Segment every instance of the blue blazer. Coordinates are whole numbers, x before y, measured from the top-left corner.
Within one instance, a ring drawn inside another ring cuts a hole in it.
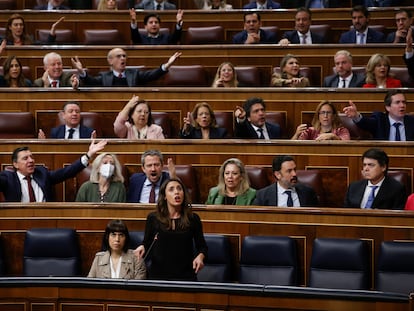
[[[277,9],[281,8],[281,5],[277,2],[271,0],[267,0],[266,7],[265,9]],[[254,1],[243,6],[243,9],[257,9],[257,3],[258,2]]]
[[[381,43],[385,41],[385,37],[384,34],[375,30],[368,28],[366,43]],[[349,31],[341,34],[340,38],[339,43],[344,44],[356,44],[356,31],[353,29]]]
[[[227,130],[224,128],[217,127],[219,128],[210,128],[209,137],[211,139],[219,139],[226,138],[227,134]],[[202,137],[201,129],[197,129],[193,127],[192,126],[188,135],[184,135],[182,131],[180,129],[180,136],[181,138],[194,139],[201,139]]]
[[[300,40],[296,30],[292,30],[294,31],[288,31],[284,33],[283,38],[288,39],[290,43],[295,44],[299,44],[300,42]],[[326,39],[319,35],[311,31],[311,34],[312,44],[320,44],[325,43]]]
[[[36,166],[33,174],[33,178],[38,184],[43,191],[44,197],[47,202],[56,200],[55,199],[54,185],[63,181],[69,178],[75,177],[77,173],[81,171],[85,168],[79,159],[70,165],[54,171],[50,171],[43,166]],[[0,190],[3,194],[6,202],[21,202],[22,194],[20,181],[15,171],[2,171],[0,174]]]
[[[361,74],[358,74],[354,72],[351,80],[349,84],[349,87],[362,87],[365,82],[365,76]],[[335,89],[338,85],[339,80],[339,76],[337,75],[332,75],[324,78],[323,87],[335,87]]]
[[[147,1],[145,0],[135,6],[136,9],[151,10],[156,10],[156,8],[154,5],[154,1],[150,0]],[[176,10],[176,5],[167,1],[164,1],[163,6],[164,4],[164,10]]]
[[[245,122],[239,123],[235,120],[235,137],[239,138],[258,139],[258,137],[257,133],[252,126],[250,122],[246,120]],[[279,125],[280,124],[271,124],[267,122],[265,124],[270,139],[279,139],[281,136],[281,129]]]
[[[267,206],[278,206],[277,183],[274,183],[262,189],[256,191],[256,197],[252,205]],[[311,188],[302,184],[298,184],[294,186],[296,191],[297,192],[301,207],[315,207],[319,205],[318,200],[315,191]]]
[[[356,123],[357,126],[369,132],[373,135],[373,139],[382,140],[389,140],[390,127],[391,127],[388,117],[388,113],[379,112],[375,112],[369,117],[363,117],[360,121]],[[414,141],[414,115],[406,115],[404,118],[404,124],[406,139],[408,141]]]
[[[59,139],[64,139],[65,137],[65,125],[62,125],[51,129],[50,138]],[[89,139],[94,129],[80,125],[79,132],[80,132],[80,136],[81,140],[83,138]]]
[[[270,31],[267,31],[260,29],[260,40],[259,44],[273,44],[277,43],[277,38],[275,33]],[[234,35],[232,40],[233,44],[244,44],[247,38],[248,34],[246,30],[244,30]]]
[[[132,175],[130,179],[129,184],[127,195],[127,202],[132,203],[139,203],[140,201],[141,193],[146,179],[146,175],[143,173],[136,173]],[[170,178],[169,173],[165,172],[162,172],[161,179],[161,184]],[[149,202],[145,202],[143,203],[147,203]]]
[[[177,42],[181,39],[182,29],[183,28],[177,29],[175,25],[175,30],[173,34],[172,35],[161,33],[159,33],[158,37],[154,38],[150,37],[147,35],[141,35],[138,28],[132,29],[134,28],[130,28],[131,32],[131,39],[133,43],[133,44],[152,45],[158,45],[177,44]]]
[[[400,183],[391,177],[386,176],[381,187],[380,187],[376,196],[372,204],[372,209],[404,209],[405,204],[407,196],[405,187]],[[356,208],[360,208],[361,203],[368,181],[366,180],[361,180],[353,182],[349,186],[346,195],[344,203],[344,207]]]
[[[142,85],[147,82],[155,80],[167,73],[164,71],[160,67],[155,69],[146,71],[147,70],[141,70],[129,68],[126,69],[125,72],[127,83],[129,87],[133,87]],[[112,71],[107,71],[105,72],[100,72],[97,77],[91,77],[87,73],[85,77],[79,77],[84,86],[113,86],[113,82],[114,76]]]

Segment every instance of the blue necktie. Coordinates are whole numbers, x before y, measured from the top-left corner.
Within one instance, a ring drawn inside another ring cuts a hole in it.
[[[401,124],[402,123],[396,122],[392,125],[394,126],[396,130],[395,137],[395,141],[401,141],[401,138],[399,128]]]
[[[287,200],[287,207],[293,207],[293,201],[291,193],[292,192],[291,190],[287,190],[283,193],[286,193],[288,197]]]
[[[371,191],[369,196],[368,199],[367,204],[366,202],[365,208],[370,209],[372,206],[373,202],[375,198],[375,190],[379,187],[377,186],[369,186],[371,187]]]

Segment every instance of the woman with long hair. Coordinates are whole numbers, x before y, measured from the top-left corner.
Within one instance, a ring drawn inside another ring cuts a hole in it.
[[[367,64],[366,71],[366,82],[363,86],[363,88],[397,88],[402,87],[401,81],[390,76],[390,70],[391,64],[390,60],[387,55],[382,54],[379,53],[372,55]]]
[[[23,67],[19,59],[15,56],[10,56],[3,62],[3,76],[0,76],[0,87],[32,87],[32,82],[24,76],[23,71]]]
[[[213,88],[222,87],[226,88],[230,88],[237,87],[239,83],[237,79],[237,73],[236,73],[234,65],[230,62],[223,62],[218,68],[214,79],[212,85]]]
[[[280,87],[309,87],[310,85],[309,79],[305,77],[300,74],[300,63],[296,56],[292,54],[286,54],[282,59],[280,65],[280,69],[281,73],[276,73],[278,72],[273,73],[271,80],[271,86]]]

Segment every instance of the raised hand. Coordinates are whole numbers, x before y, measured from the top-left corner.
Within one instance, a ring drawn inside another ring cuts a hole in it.
[[[345,107],[343,110],[347,117],[352,118],[356,118],[359,114],[357,110],[357,108],[355,104],[351,101],[349,101],[349,106]]]

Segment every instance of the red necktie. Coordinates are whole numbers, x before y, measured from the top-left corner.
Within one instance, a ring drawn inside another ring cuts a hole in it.
[[[29,198],[30,202],[36,202],[36,198],[35,197],[33,188],[31,184],[31,178],[30,176],[26,176],[25,178],[27,181],[28,186],[28,190]]]
[[[150,194],[149,199],[149,203],[155,203],[155,188],[156,184],[154,183],[152,183]]]
[[[57,86],[57,81],[53,80],[51,83],[51,87],[54,88],[58,87]]]

